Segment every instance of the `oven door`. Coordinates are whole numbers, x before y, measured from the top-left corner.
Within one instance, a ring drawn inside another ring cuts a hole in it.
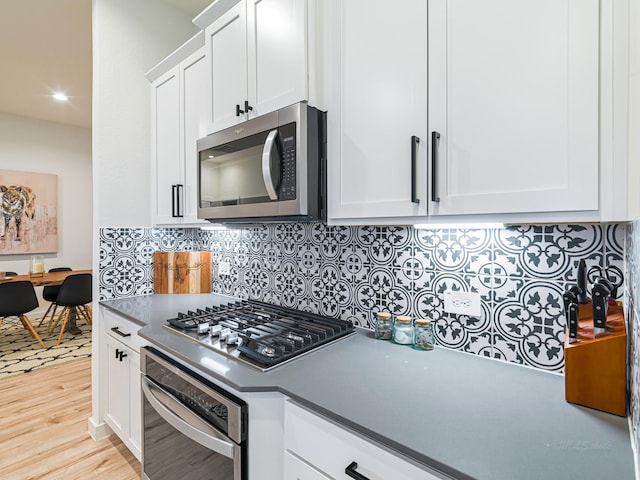
[[[145,375],[142,375],[143,411],[143,480],[245,480],[242,446],[238,445],[194,412],[185,406],[172,395]]]

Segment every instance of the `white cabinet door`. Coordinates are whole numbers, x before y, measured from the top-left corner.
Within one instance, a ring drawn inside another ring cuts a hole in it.
[[[140,378],[140,355],[136,352],[131,351],[129,359],[130,382],[129,387],[129,432],[128,437],[129,441],[128,446],[137,458],[141,458],[142,421],[141,404],[142,406]]]
[[[209,134],[262,114],[308,99],[308,57],[307,0],[243,0],[221,15],[205,29],[207,55],[209,66],[211,108]]]
[[[128,437],[129,431],[129,406],[130,402],[129,387],[129,376],[130,368],[129,363],[131,351],[123,346],[120,342],[116,341],[108,335],[105,335],[105,339],[107,355],[107,379],[108,385],[107,392],[106,422],[122,440]]]
[[[306,32],[307,0],[247,0],[247,26],[248,82],[249,102],[252,108],[250,116],[261,115],[298,102],[307,99],[307,37]]]
[[[198,162],[196,141],[200,138],[206,136],[208,125],[209,102],[205,51],[202,47],[152,83],[152,179],[153,224],[191,224],[205,222],[197,218],[197,174]]]
[[[213,22],[205,31],[205,41],[209,70],[208,74],[211,103],[211,109],[210,118],[212,122],[208,130],[208,134],[247,119],[244,114],[236,116],[236,105],[244,111],[244,101],[248,101],[247,82],[247,60],[246,7],[244,2],[240,2]]]
[[[179,218],[175,217],[177,186],[181,182],[180,147],[180,113],[179,78],[178,69],[175,67],[152,83],[152,178],[156,178],[152,186],[152,202],[153,216],[152,220],[154,224],[168,224],[179,223]]]
[[[208,127],[207,118],[208,111],[207,107],[210,103],[207,77],[205,49],[201,49],[179,64],[179,70],[181,82],[181,117],[182,133],[180,137],[182,142],[181,155],[183,165],[182,192],[182,205],[183,223],[191,223],[206,222],[197,218],[198,197],[197,176],[198,170],[197,139],[206,136]]]
[[[139,349],[145,343],[136,333],[140,327],[123,317],[101,308],[100,312],[104,334],[101,337],[105,347],[99,350],[106,352],[107,358],[103,360],[106,368],[106,398],[105,421],[137,458],[141,459],[141,439],[142,435],[141,418],[140,361]]]
[[[389,2],[381,0],[333,0],[324,33],[333,45],[328,56],[328,96],[327,100],[329,183],[329,219],[405,217],[427,214],[427,137],[428,133],[427,114],[427,66],[428,62],[427,3],[423,0],[405,0],[400,8],[391,8]]]
[[[439,147],[433,160],[437,175],[434,196],[441,200],[430,205],[430,214],[458,214],[598,210],[599,0],[431,0],[429,6],[429,129],[440,134]]]
[[[284,480],[331,480],[331,478],[325,475],[289,452],[285,452],[284,467]]]

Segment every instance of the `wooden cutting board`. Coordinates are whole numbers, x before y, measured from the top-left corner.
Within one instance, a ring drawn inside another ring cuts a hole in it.
[[[154,293],[164,294],[201,293],[211,293],[212,289],[211,266],[211,252],[188,251],[184,252],[154,252]]]

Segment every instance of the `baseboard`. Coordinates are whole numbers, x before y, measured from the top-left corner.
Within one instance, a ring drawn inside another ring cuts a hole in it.
[[[93,417],[88,418],[88,432],[92,438],[96,441],[100,440],[109,436],[114,433],[110,427],[106,423],[102,422],[98,424],[95,422]]]

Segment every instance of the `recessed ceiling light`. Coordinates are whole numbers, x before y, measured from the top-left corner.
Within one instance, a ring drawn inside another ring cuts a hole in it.
[[[53,94],[53,98],[58,101],[68,101],[68,96],[62,93],[58,92]]]

